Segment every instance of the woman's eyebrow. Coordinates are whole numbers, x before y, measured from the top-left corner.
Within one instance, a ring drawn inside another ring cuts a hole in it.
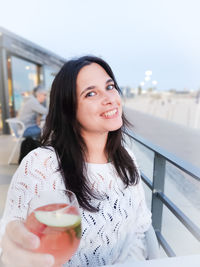
[[[106,82],[107,85],[109,82],[114,82],[112,78],[109,78]]]

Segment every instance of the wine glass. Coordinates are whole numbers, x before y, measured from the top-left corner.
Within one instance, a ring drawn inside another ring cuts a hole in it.
[[[79,245],[81,237],[81,219],[78,202],[76,197],[74,193],[68,190],[55,190],[53,191],[40,191],[37,195],[33,197],[29,203],[28,214],[25,224],[29,231],[37,235],[40,239],[40,245],[38,249],[34,250],[35,252],[52,254],[55,258],[55,262],[54,267],[60,267],[66,262],[70,259],[77,249]]]

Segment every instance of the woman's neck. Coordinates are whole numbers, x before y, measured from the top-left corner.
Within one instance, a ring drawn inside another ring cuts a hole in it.
[[[87,148],[86,155],[86,162],[91,163],[100,163],[98,164],[107,163],[108,161],[108,157],[106,151],[105,152],[107,139],[108,134],[104,133],[105,134],[90,134],[86,133],[88,134],[83,134],[83,138],[85,142]]]

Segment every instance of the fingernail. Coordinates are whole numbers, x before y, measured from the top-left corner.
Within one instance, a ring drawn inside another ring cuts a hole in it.
[[[53,256],[51,255],[45,255],[46,259],[45,260],[48,265],[49,266],[53,266],[55,261]]]

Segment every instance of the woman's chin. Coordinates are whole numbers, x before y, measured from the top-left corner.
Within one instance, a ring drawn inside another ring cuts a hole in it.
[[[121,122],[111,125],[109,125],[109,131],[115,131],[121,128],[123,124],[121,123],[123,122]]]

